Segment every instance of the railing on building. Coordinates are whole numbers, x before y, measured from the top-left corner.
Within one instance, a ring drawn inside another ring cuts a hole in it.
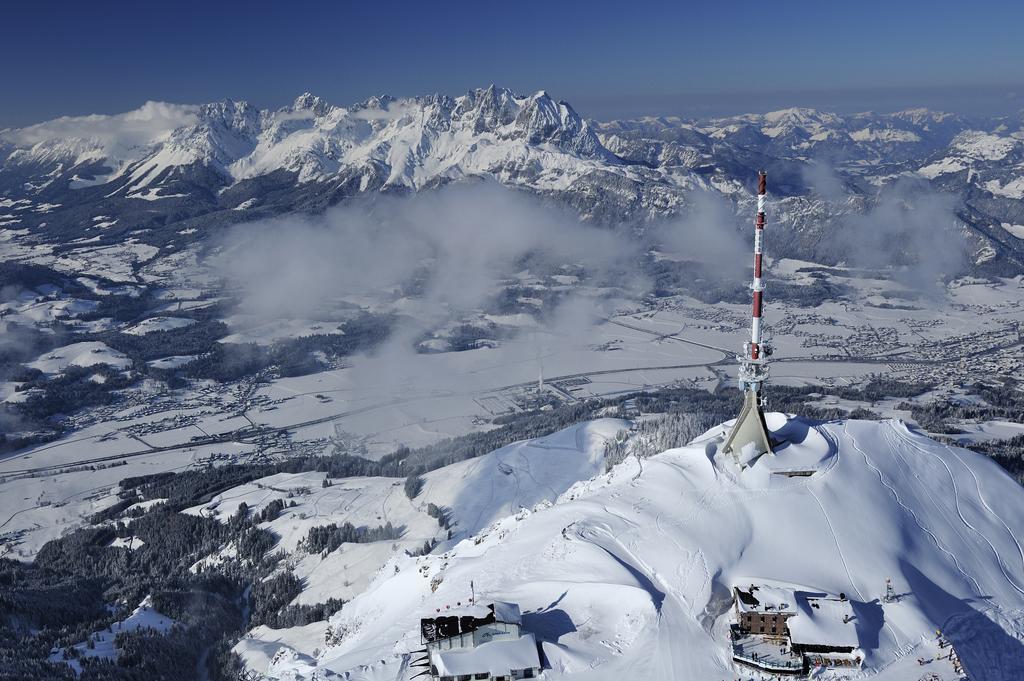
[[[790,673],[798,673],[803,671],[805,665],[802,657],[799,661],[773,660],[761,657],[755,658],[734,648],[733,655],[734,660],[771,672]]]

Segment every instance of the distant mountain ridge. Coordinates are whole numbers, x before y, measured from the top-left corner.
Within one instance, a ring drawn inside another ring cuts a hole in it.
[[[224,185],[281,170],[295,173],[299,182],[329,179],[350,166],[374,172],[378,163],[389,168],[384,185],[419,188],[455,168],[466,174],[491,168],[483,146],[545,147],[548,151],[614,163],[614,158],[602,145],[591,127],[567,103],[554,101],[543,91],[525,97],[493,86],[455,98],[441,95],[403,99],[379,96],[344,109],[309,93],[301,94],[291,106],[274,111],[257,109],[246,102],[225,101],[197,106],[148,103],[138,110],[114,117],[94,116],[61,119],[0,134],[11,146],[3,168],[37,168],[57,181],[68,175],[89,175],[85,182],[109,183],[124,180],[121,187],[129,193],[171,182],[177,169],[193,165],[206,166],[221,176]],[[116,126],[121,126],[127,134],[119,135]]]
[[[0,202],[23,202],[0,213],[0,228],[28,229],[33,238],[55,243],[94,237],[112,244],[129,228],[153,232],[143,239],[155,246],[183,245],[182,233],[197,234],[223,225],[294,211],[315,212],[357,196],[430,190],[453,182],[488,180],[550,198],[599,223],[640,225],[687,210],[693,190],[716,192],[738,205],[749,199],[749,184],[758,169],[767,169],[788,233],[781,240],[781,254],[816,261],[835,261],[826,226],[836,215],[865,210],[878,190],[904,178],[956,197],[972,262],[992,274],[1024,272],[1024,241],[1017,236],[1024,224],[1024,130],[1020,119],[979,119],[920,109],[884,114],[841,115],[803,108],[704,120],[652,117],[599,123],[586,120],[572,106],[541,91],[526,96],[493,85],[455,97],[441,94],[410,98],[376,97],[344,108],[307,92],[283,109],[265,110],[231,100],[197,106],[149,102],[133,112],[110,116],[65,117],[27,127],[0,131]],[[98,232],[92,223],[98,215],[119,220],[118,226]]]

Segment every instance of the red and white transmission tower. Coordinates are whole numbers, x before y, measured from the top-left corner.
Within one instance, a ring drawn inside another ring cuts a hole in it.
[[[769,374],[768,358],[772,353],[772,347],[762,340],[762,308],[764,287],[762,281],[763,235],[765,224],[766,183],[767,177],[765,171],[759,171],[754,243],[754,275],[752,285],[752,319],[750,340],[744,344],[744,352],[736,357],[740,361],[739,384],[744,393],[744,401],[740,413],[725,444],[724,451],[733,454],[741,466],[745,466],[761,455],[772,451],[772,446],[762,409],[761,389]]]

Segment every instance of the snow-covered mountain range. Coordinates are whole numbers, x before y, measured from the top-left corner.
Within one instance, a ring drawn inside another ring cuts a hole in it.
[[[542,91],[527,97],[492,87],[455,98],[441,95],[412,99],[374,98],[350,107],[334,106],[309,93],[299,96],[291,106],[275,111],[258,110],[245,102],[226,101],[197,107],[150,103],[128,114],[64,119],[3,133],[9,144],[4,169],[33,176],[29,183],[38,192],[55,184],[69,189],[104,184],[106,197],[158,199],[182,193],[189,184],[215,190],[282,172],[295,184],[327,183],[350,192],[417,190],[466,177],[491,176],[512,184],[527,184],[536,188],[565,188],[592,169],[621,165],[603,146],[592,128],[567,103],[555,101]]]
[[[299,183],[335,178],[345,170],[365,178],[361,188],[419,188],[461,175],[495,171],[519,164],[544,163],[530,154],[566,154],[582,159],[613,160],[587,123],[566,103],[553,101],[544,91],[525,98],[493,87],[456,98],[437,96],[407,100],[380,97],[346,108],[332,105],[309,93],[299,96],[291,106],[275,111],[261,111],[244,102],[227,101],[199,106],[177,106],[150,102],[137,111],[119,116],[63,119],[5,133],[17,147],[8,155],[7,166],[36,166],[80,177],[76,185],[124,180],[120,189],[129,195],[150,187],[164,186],[187,166],[198,165],[213,171],[225,185],[279,171],[294,173]]]
[[[151,102],[125,114],[69,117],[0,132],[0,227],[46,231],[35,238],[58,240],[97,235],[89,221],[96,214],[121,219],[123,225],[99,235],[102,243],[116,241],[128,228],[160,231],[166,226],[207,231],[222,225],[295,210],[313,211],[360,196],[423,191],[453,182],[487,179],[563,202],[590,221],[637,226],[687,210],[694,189],[710,190],[741,201],[757,168],[769,170],[774,195],[785,202],[781,226],[812,233],[781,240],[791,255],[819,261],[830,257],[819,233],[834,216],[867,210],[879,189],[909,179],[918,191],[937,191],[954,197],[971,260],[1001,273],[1020,270],[1024,249],[1016,227],[1023,224],[1024,140],[1020,119],[976,119],[925,110],[843,116],[805,108],[698,121],[666,117],[596,123],[583,118],[569,105],[541,91],[527,96],[493,86],[454,97],[443,95],[396,99],[385,95],[343,108],[306,93],[281,110],[260,110],[244,102],[227,101],[195,106]],[[169,239],[151,234],[143,240],[164,247]]]
[[[1024,243],[1024,129],[1020,118],[983,119],[922,110],[844,115],[801,108],[700,121],[667,117],[595,122],[542,92],[527,96],[491,86],[456,97],[375,98],[344,108],[307,93],[277,111],[231,101],[200,105],[149,103],[130,113],[63,118],[0,133],[0,383],[5,431],[3,549],[12,556],[56,567],[71,581],[96,572],[111,585],[154,565],[151,582],[132,581],[113,612],[98,589],[77,630],[35,630],[25,605],[22,633],[59,665],[116,659],[128,648],[96,630],[158,620],[166,638],[206,634],[162,587],[221,571],[238,579],[217,598],[259,613],[220,612],[223,663],[232,647],[252,672],[280,681],[407,679],[419,618],[465,601],[470,582],[482,598],[516,602],[541,646],[545,679],[733,679],[733,588],[789,593],[789,605],[822,599],[844,616],[798,620],[855,641],[855,673],[890,681],[960,679],[947,656],[951,644],[973,679],[1018,679],[1024,675],[1024,501],[1020,487],[989,458],[924,438],[901,421],[829,420],[770,414],[778,451],[742,471],[719,452],[728,423],[682,444],[732,411],[721,407],[734,347],[747,329],[751,182],[760,168],[769,171],[769,324],[780,358],[777,395],[830,420],[839,414],[910,419],[1016,467]],[[712,394],[715,412],[686,432],[660,425],[703,413]],[[642,414],[636,398],[662,388],[651,413]]]

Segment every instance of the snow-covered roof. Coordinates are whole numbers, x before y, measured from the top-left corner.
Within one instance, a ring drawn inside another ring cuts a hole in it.
[[[487,605],[469,603],[471,604],[460,605],[456,607],[448,607],[439,610],[431,617],[458,616],[456,617],[471,616],[478,618],[484,618],[490,614],[490,610]]]
[[[489,604],[468,604],[439,611],[437,616],[441,617],[446,616],[472,616],[479,619],[484,619],[490,616],[493,610],[495,622],[515,624],[521,624],[521,614],[519,606],[514,603],[496,601]]]
[[[850,601],[833,598],[824,598],[812,597],[798,594],[798,614],[788,620],[791,641],[795,644],[812,645],[823,645],[855,648],[859,645],[854,612]]]
[[[775,612],[790,613],[795,612],[795,597],[793,589],[779,586],[756,584],[736,585],[738,607],[743,612]]]
[[[519,606],[515,603],[495,601],[491,606],[494,610],[496,622],[515,624],[521,624],[521,612]]]
[[[541,666],[534,636],[529,632],[516,639],[491,641],[472,648],[455,649],[448,651],[440,651],[431,656],[432,663],[436,666],[438,675],[443,676],[456,676],[488,672],[492,676],[510,676],[512,669],[537,668]]]
[[[821,591],[801,586],[781,583],[759,583],[756,579],[735,585],[737,607],[743,613],[780,613],[792,615],[787,620],[791,641],[796,644],[815,645],[827,645],[841,647],[857,647],[859,643],[851,601],[826,594]]]

